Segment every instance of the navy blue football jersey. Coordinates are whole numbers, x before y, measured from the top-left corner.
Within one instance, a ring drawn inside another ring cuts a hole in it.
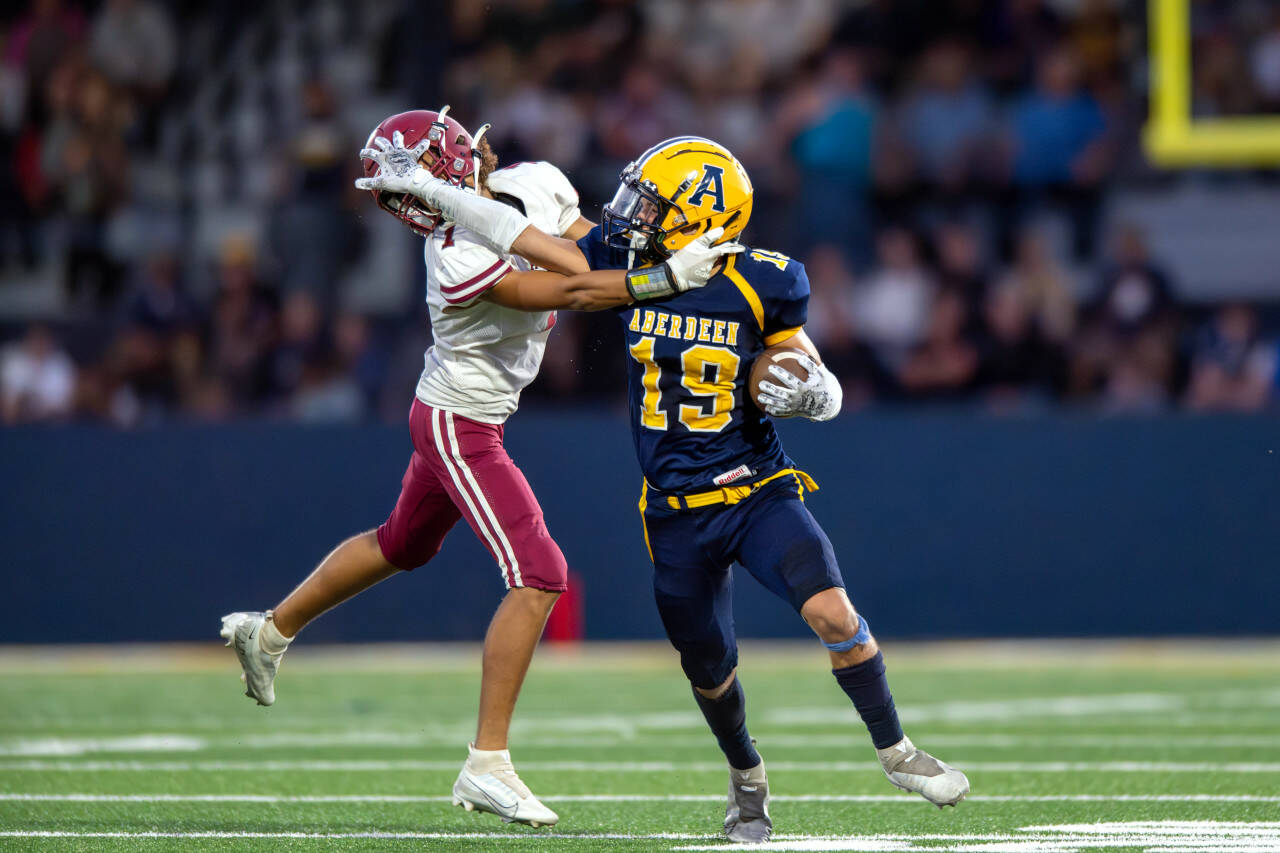
[[[652,300],[616,309],[624,325],[630,358],[628,387],[633,436],[640,465],[650,486],[675,493],[694,493],[733,483],[748,483],[792,466],[769,419],[757,408],[747,389],[751,364],[767,346],[789,337],[806,322],[810,286],[802,263],[779,253],[748,248],[730,259],[706,287],[663,300]],[[577,242],[593,269],[627,268],[626,252],[611,249],[602,240],[598,226]]]

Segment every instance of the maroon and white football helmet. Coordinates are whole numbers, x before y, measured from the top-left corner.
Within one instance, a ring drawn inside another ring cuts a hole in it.
[[[382,137],[391,140],[397,131],[402,135],[404,147],[412,149],[425,139],[433,161],[426,167],[431,174],[456,186],[465,187],[467,179],[479,173],[480,155],[477,145],[489,125],[483,126],[474,139],[461,123],[446,114],[450,108],[446,106],[439,111],[416,110],[400,113],[384,119],[370,134],[365,147],[373,147],[375,138]],[[416,233],[425,236],[431,233],[443,219],[438,211],[431,210],[422,200],[411,194],[403,194],[382,190],[371,190],[377,205],[405,223]],[[363,165],[365,177],[378,175],[379,167],[376,162],[365,158]]]

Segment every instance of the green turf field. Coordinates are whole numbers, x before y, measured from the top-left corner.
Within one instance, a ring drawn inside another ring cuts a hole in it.
[[[67,653],[18,649],[0,650],[0,850],[534,850],[605,851],[694,850],[718,847],[727,775],[670,652],[656,645],[539,653],[518,710],[512,753],[525,781],[562,816],[554,831],[527,829],[449,806],[448,794],[471,732],[478,678],[475,648],[362,648],[336,653],[297,645],[282,669],[276,706],[263,710],[241,695],[234,656],[226,649],[107,649]],[[1083,849],[1260,851],[1280,851],[1280,643],[888,646],[890,677],[907,730],[917,744],[969,773],[973,794],[957,808],[943,811],[892,788],[879,771],[864,731],[825,668],[820,650],[804,646],[744,646],[742,671],[752,728],[770,768],[776,850],[1070,851]]]

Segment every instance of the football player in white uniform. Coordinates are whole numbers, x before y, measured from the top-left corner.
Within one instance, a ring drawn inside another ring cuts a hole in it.
[[[274,703],[274,678],[285,649],[298,631],[325,611],[391,575],[421,567],[437,553],[447,532],[463,517],[494,557],[508,590],[486,632],[477,734],[453,789],[453,804],[535,826],[556,824],[558,816],[538,800],[516,774],[507,747],[511,716],[534,650],[556,598],[566,588],[567,566],[526,479],[502,447],[503,423],[517,408],[520,392],[536,376],[558,308],[597,310],[704,286],[720,256],[740,250],[734,242],[711,246],[722,232],[709,232],[658,270],[586,272],[570,276],[535,269],[518,254],[522,246],[563,271],[581,267],[581,255],[572,242],[593,226],[579,215],[576,192],[559,170],[547,163],[523,163],[495,172],[496,160],[487,146],[446,113],[414,110],[387,118],[375,129],[362,153],[366,175],[356,185],[372,191],[378,204],[426,239],[427,295],[434,337],[409,415],[414,448],[396,506],[384,525],[343,541],[274,611],[233,613],[223,618],[222,635],[240,658],[248,695],[264,706]],[[438,207],[426,206],[412,185],[429,181],[444,189]]]

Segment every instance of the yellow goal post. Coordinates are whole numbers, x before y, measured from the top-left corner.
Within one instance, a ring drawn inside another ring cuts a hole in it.
[[[1248,167],[1280,164],[1280,116],[1244,116],[1192,120],[1191,17],[1190,0],[1148,0],[1150,69],[1150,116],[1144,131],[1144,146],[1153,163],[1165,167],[1209,166],[1222,167]]]

